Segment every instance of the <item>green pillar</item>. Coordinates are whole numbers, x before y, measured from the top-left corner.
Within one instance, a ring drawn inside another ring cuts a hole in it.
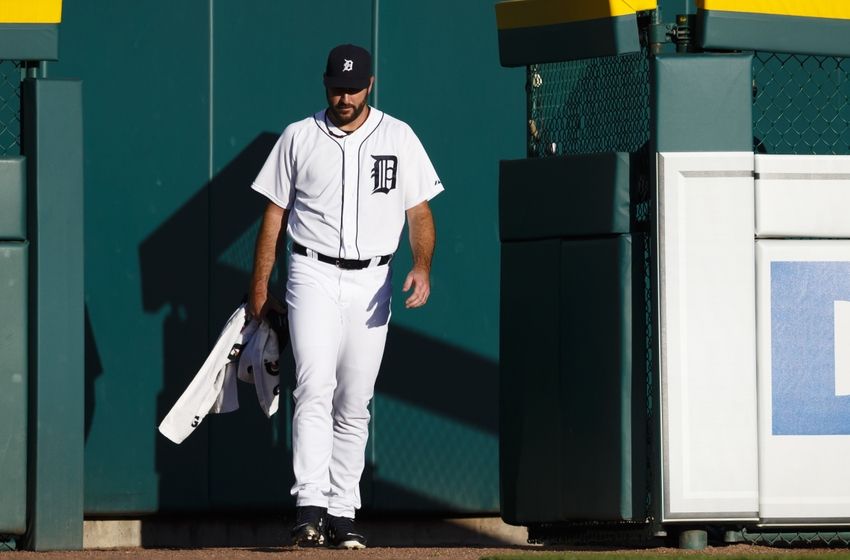
[[[28,161],[28,235],[31,244],[30,265],[29,425],[27,523],[26,547],[36,550],[81,549],[83,532],[84,368],[83,211],[82,106],[81,82],[75,81],[28,80],[23,85],[22,105],[23,121],[23,151]]]
[[[19,535],[24,533],[26,520],[27,414],[27,269],[28,244],[26,240],[25,201],[25,159],[20,157],[0,158],[0,319],[0,355],[4,356],[0,363],[0,440],[3,444],[0,454],[0,534]]]
[[[500,234],[502,243],[500,375],[500,441],[501,515],[506,522],[519,525],[586,520],[645,520],[646,308],[644,277],[645,234],[632,231],[636,217],[630,153],[602,153],[500,162]]]

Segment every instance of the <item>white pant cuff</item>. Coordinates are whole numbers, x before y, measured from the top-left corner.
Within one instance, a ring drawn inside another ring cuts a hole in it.
[[[328,504],[326,499],[324,500],[317,498],[313,496],[307,496],[303,497],[299,496],[296,501],[296,507],[313,506],[325,508],[328,509]]]
[[[328,506],[327,514],[337,517],[343,517],[353,519],[355,518],[355,507],[347,507],[335,505],[333,506]]]

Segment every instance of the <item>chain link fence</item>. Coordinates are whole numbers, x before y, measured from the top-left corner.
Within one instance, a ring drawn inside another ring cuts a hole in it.
[[[21,118],[21,100],[20,96],[21,66],[17,61],[0,60],[0,156],[20,155]]]
[[[573,154],[611,152],[636,152],[649,141],[649,67],[646,52],[631,54],[555,63],[532,65],[528,67],[527,85],[529,109],[528,157],[540,157]]]
[[[649,222],[651,189],[649,141],[650,137],[650,82],[648,53],[645,49],[640,52],[623,55],[528,66],[526,84],[528,108],[527,155],[530,159],[594,153],[626,152],[631,154],[631,197],[636,231],[647,231]],[[653,413],[653,352],[651,266],[651,249],[647,236],[633,235],[635,256],[642,264],[643,273],[635,279],[642,290],[645,328],[645,340],[638,342],[645,345],[647,462],[646,497],[646,512],[652,511],[653,466],[651,461]],[[540,526],[529,529],[529,535],[541,541],[565,538],[572,528],[561,525],[557,527]],[[647,526],[643,522],[625,523],[617,524],[616,532],[620,537],[632,531],[639,540],[647,537]],[[588,528],[575,526],[581,532]]]
[[[845,530],[794,531],[776,532],[744,529],[741,533],[742,541],[748,543],[776,547],[816,547],[827,546],[837,548],[845,548],[850,546],[850,533]]]
[[[624,152],[633,153],[632,163],[636,168],[632,179],[636,220],[639,224],[648,222],[650,190],[649,170],[650,108],[649,62],[648,52],[644,50],[638,53],[554,63],[530,65],[527,69],[528,131],[527,136],[527,151],[529,159],[578,154]]]
[[[753,70],[754,103],[753,110],[754,151],[758,153],[787,154],[837,155],[850,155],[850,59],[824,56],[799,55],[770,52],[755,52]]]

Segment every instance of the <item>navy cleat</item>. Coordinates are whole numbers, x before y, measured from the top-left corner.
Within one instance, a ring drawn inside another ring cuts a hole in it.
[[[328,515],[327,520],[327,536],[328,546],[340,549],[362,549],[366,548],[366,538],[362,535],[355,532],[354,523],[354,519],[350,518]]]
[[[315,506],[302,506],[296,508],[296,521],[291,533],[293,544],[300,547],[313,547],[323,545],[325,541],[325,524],[326,508]]]

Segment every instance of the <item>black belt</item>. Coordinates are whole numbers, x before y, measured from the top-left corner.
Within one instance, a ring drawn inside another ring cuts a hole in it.
[[[299,255],[311,257],[325,263],[331,264],[341,269],[350,270],[357,270],[367,268],[372,264],[374,259],[368,259],[364,260],[337,258],[324,255],[314,251],[310,251],[312,255],[308,254],[307,248],[293,241],[292,248],[292,252]],[[392,259],[393,255],[387,255],[379,257],[375,266],[380,266],[388,264]]]

